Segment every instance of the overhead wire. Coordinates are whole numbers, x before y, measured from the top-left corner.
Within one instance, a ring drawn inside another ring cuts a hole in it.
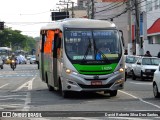
[[[134,6],[133,4],[130,8],[125,8],[124,11],[118,14],[113,17],[111,17],[104,20],[106,20],[115,18],[121,16],[123,14],[124,14],[129,10],[133,11],[134,9],[135,11]],[[150,5],[148,4],[152,4],[150,3],[147,4],[142,6],[139,6],[139,8],[145,6]],[[138,3],[139,4],[140,4],[148,0],[145,0]],[[152,0],[152,3],[157,2],[156,1],[156,0],[153,2]],[[116,8],[115,7],[115,9],[116,9]]]
[[[98,13],[103,12],[109,10],[107,11],[115,9],[119,7],[120,7],[125,4],[125,2],[121,3],[122,2],[118,2],[118,3],[110,7],[103,10],[102,10],[95,12],[95,14]]]

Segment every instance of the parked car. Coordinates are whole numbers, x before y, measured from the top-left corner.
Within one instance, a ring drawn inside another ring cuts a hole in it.
[[[132,65],[135,64],[139,57],[140,56],[130,55],[126,55],[125,58],[125,64],[126,76],[131,76],[132,74]]]
[[[31,60],[30,59],[32,56],[33,55],[28,55],[27,58],[27,60]]]
[[[155,98],[159,98],[160,96],[160,63],[157,69],[154,73],[153,82],[153,93]]]
[[[135,80],[138,76],[139,78],[140,76],[141,80],[145,80],[145,78],[153,77],[154,73],[156,70],[160,62],[160,59],[156,57],[139,57],[136,63],[132,65],[132,79]]]
[[[0,68],[3,69],[3,60],[1,56],[0,57]]]
[[[30,64],[35,64],[36,62],[36,57],[34,56],[33,55],[30,59]]]

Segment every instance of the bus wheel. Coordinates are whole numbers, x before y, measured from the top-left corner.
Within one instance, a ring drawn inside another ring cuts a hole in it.
[[[65,98],[69,98],[71,96],[71,92],[69,91],[62,91],[62,96]]]
[[[50,91],[54,91],[54,88],[47,83],[48,90]]]
[[[62,87],[63,87],[60,79],[59,80],[59,91],[61,95],[65,98],[69,98],[71,95],[71,91],[64,91]]]
[[[46,72],[46,80],[47,86],[49,91],[53,91],[54,89],[50,84],[49,86],[48,80],[48,76]]]
[[[114,90],[109,92],[110,93],[110,97],[116,96],[117,94],[117,90]]]

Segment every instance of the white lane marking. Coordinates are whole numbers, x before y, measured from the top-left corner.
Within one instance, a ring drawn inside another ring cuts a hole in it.
[[[139,83],[135,82],[128,82],[134,84],[147,85],[152,85],[152,83],[145,83],[137,82]]]
[[[0,99],[0,101],[7,100],[26,100],[23,98],[2,98],[4,99]]]
[[[27,82],[23,84],[15,90],[12,91],[15,92],[21,90],[22,88],[26,88],[27,86],[28,90],[32,90],[32,85],[33,81],[35,78],[36,77],[33,78]]]
[[[23,111],[29,111],[30,108],[29,103],[31,103],[31,93],[29,92],[27,92],[27,96],[26,97],[24,106],[22,110]],[[36,77],[35,75],[34,78],[33,77],[30,81],[26,82],[28,85],[28,90],[32,90],[32,85],[33,81]],[[23,86],[23,85],[22,84],[22,86]]]
[[[36,77],[35,75],[32,79],[27,82],[23,84],[15,90],[12,91],[15,92],[21,90],[22,88],[26,88],[27,86],[28,90],[32,90],[32,87],[33,81]],[[29,103],[31,103],[31,94],[32,93],[28,92],[27,93],[24,105],[22,111],[29,111],[30,108]]]
[[[13,97],[16,96],[14,97],[21,96],[27,96],[25,95],[9,95],[5,96],[0,96],[0,98],[9,97]]]
[[[20,104],[11,104],[9,105],[0,105],[0,106],[5,107],[18,107],[19,105],[19,107],[24,105]]]
[[[22,111],[29,111],[30,107],[29,105],[31,102],[31,93],[29,91],[27,94],[27,97],[26,97],[24,105]]]
[[[8,85],[8,84],[8,83],[1,86],[0,87],[1,88],[2,88]]]
[[[139,98],[133,95],[123,91],[119,90],[119,91],[132,97],[136,99],[139,99],[140,101],[145,103],[151,105],[160,109],[160,106],[157,105],[150,102],[148,102],[144,100],[141,98]]]

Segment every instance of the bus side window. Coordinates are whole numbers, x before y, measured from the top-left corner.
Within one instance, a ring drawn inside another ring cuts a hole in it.
[[[52,43],[53,57],[55,58],[60,57],[61,41],[61,39],[58,34],[55,34],[54,39]]]

